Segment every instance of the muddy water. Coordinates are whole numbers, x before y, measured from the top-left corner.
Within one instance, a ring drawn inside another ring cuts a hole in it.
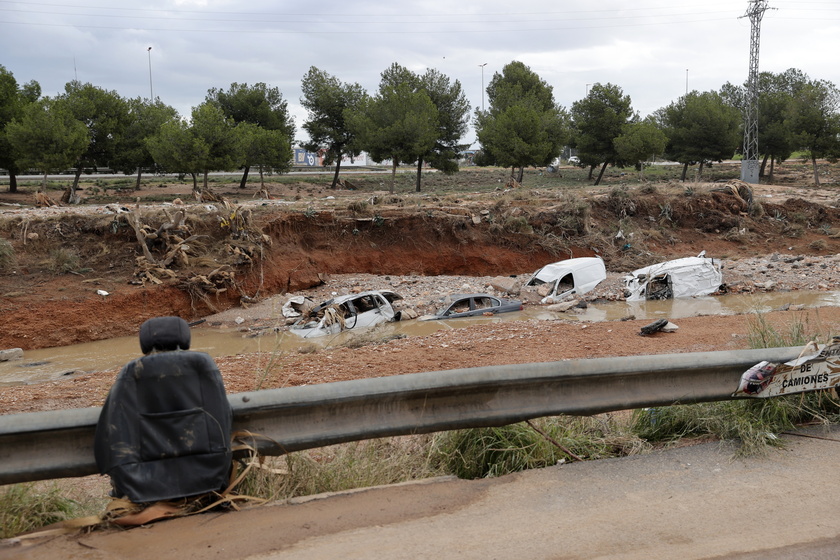
[[[487,318],[483,317],[443,321],[410,321],[380,325],[378,335],[383,335],[425,336],[441,329],[459,328],[489,322],[532,320],[566,320],[592,322],[620,320],[631,316],[641,320],[672,319],[702,315],[727,315],[743,313],[766,312],[788,305],[801,305],[807,308],[840,306],[840,292],[819,292],[797,291],[754,295],[729,295],[659,301],[631,302],[609,302],[601,304],[590,304],[588,308],[577,313],[560,313],[548,311],[545,306],[531,306],[522,311]],[[27,351],[21,361],[0,362],[0,386],[36,383],[57,379],[64,376],[119,367],[140,355],[139,342],[135,336],[61,347]],[[295,351],[305,346],[329,347],[342,344],[360,334],[349,330],[334,336],[304,340],[288,332],[269,329],[259,332],[244,333],[238,330],[228,329],[194,328],[192,332],[192,349],[208,353],[214,357],[254,352]]]

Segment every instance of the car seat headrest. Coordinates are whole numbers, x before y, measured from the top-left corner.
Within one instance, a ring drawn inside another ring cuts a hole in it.
[[[140,327],[139,336],[141,349],[144,355],[153,351],[189,350],[191,337],[188,323],[179,317],[168,316],[152,318],[146,321]]]

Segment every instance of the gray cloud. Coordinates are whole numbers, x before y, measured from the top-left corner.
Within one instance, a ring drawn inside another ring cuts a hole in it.
[[[358,82],[372,93],[377,89],[381,72],[395,61],[417,72],[432,67],[460,81],[474,108],[482,104],[482,62],[484,85],[511,60],[521,60],[553,86],[557,101],[566,108],[585,95],[590,84],[611,82],[623,88],[643,116],[677,99],[688,90],[718,90],[725,82],[744,83],[748,71],[750,23],[743,17],[749,2],[736,0],[676,5],[657,0],[583,2],[509,1],[494,0],[454,2],[410,0],[398,3],[377,1],[355,2],[328,0],[313,4],[253,0],[249,2],[201,0],[127,0],[117,5],[81,0],[22,3],[1,0],[0,11],[0,61],[21,83],[37,79],[46,95],[56,95],[74,77],[131,98],[150,96],[149,65],[154,94],[186,115],[205,98],[208,88],[227,88],[232,83],[264,82],[280,89],[300,127],[306,115],[299,104],[300,81],[310,66],[316,66],[346,82]],[[780,72],[790,67],[800,68],[810,76],[840,84],[840,70],[833,59],[840,30],[840,10],[832,4],[773,0],[762,24],[760,70]]]

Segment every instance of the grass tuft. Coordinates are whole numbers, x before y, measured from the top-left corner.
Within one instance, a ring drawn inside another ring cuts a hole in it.
[[[54,486],[45,490],[41,487],[34,484],[17,484],[0,488],[0,539],[8,538],[38,529],[45,526],[75,517],[80,509],[78,503],[62,496],[59,488]]]
[[[14,249],[11,243],[7,239],[0,238],[0,274],[11,274],[17,265],[17,262]]]

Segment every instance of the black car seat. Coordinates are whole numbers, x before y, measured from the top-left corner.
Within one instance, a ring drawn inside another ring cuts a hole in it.
[[[188,323],[177,317],[158,317],[146,321],[140,328],[140,345],[144,356],[129,362],[118,375],[103,406],[95,432],[94,451],[100,473],[110,475],[115,497],[126,497],[136,504],[182,498],[223,490],[228,482],[232,464],[231,435],[232,414],[220,373],[213,359],[206,353],[190,351],[190,333]]]

